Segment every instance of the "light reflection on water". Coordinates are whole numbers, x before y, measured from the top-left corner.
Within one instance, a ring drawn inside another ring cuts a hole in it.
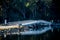
[[[30,36],[24,35],[26,36],[18,35],[8,35],[5,39],[4,37],[0,37],[1,40],[46,40],[50,40],[51,34],[51,32],[47,32],[47,33],[40,35],[28,35]],[[1,39],[1,38],[2,38],[3,39]]]

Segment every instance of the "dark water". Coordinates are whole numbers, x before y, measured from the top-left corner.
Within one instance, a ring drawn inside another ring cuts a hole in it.
[[[0,37],[0,40],[56,40],[54,39],[60,40],[60,31],[59,31],[55,29],[54,30],[53,32],[49,31],[43,34],[39,35],[28,35],[30,36],[26,35],[25,36],[23,35],[24,36],[20,35],[7,35],[7,37],[6,38],[2,37],[4,36]]]
[[[0,36],[1,40],[50,40],[52,34],[51,31],[49,31],[45,33],[40,35],[24,35],[26,36],[22,35],[24,36],[20,35],[7,35],[7,37],[5,38],[2,36],[1,38]]]

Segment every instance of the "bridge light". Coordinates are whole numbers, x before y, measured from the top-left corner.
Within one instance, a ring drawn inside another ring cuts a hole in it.
[[[20,26],[20,28],[23,28],[23,26]]]

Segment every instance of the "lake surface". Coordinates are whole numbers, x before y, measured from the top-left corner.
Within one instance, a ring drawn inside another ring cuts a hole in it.
[[[20,35],[7,35],[7,37],[5,37],[1,36],[0,39],[1,40],[56,40],[54,39],[60,40],[60,29],[59,31],[56,29],[55,28],[53,32],[51,31],[49,31],[43,34],[39,35],[28,35],[30,36],[26,35],[25,36],[23,35],[24,36]]]
[[[2,37],[4,36],[0,37],[0,40],[50,40],[52,34],[51,31],[49,31],[45,33],[40,35],[7,35],[7,37],[6,38]]]

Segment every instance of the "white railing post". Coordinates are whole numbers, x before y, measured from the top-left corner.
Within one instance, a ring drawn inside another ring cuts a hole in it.
[[[7,24],[7,19],[5,19],[4,22],[4,24]]]

